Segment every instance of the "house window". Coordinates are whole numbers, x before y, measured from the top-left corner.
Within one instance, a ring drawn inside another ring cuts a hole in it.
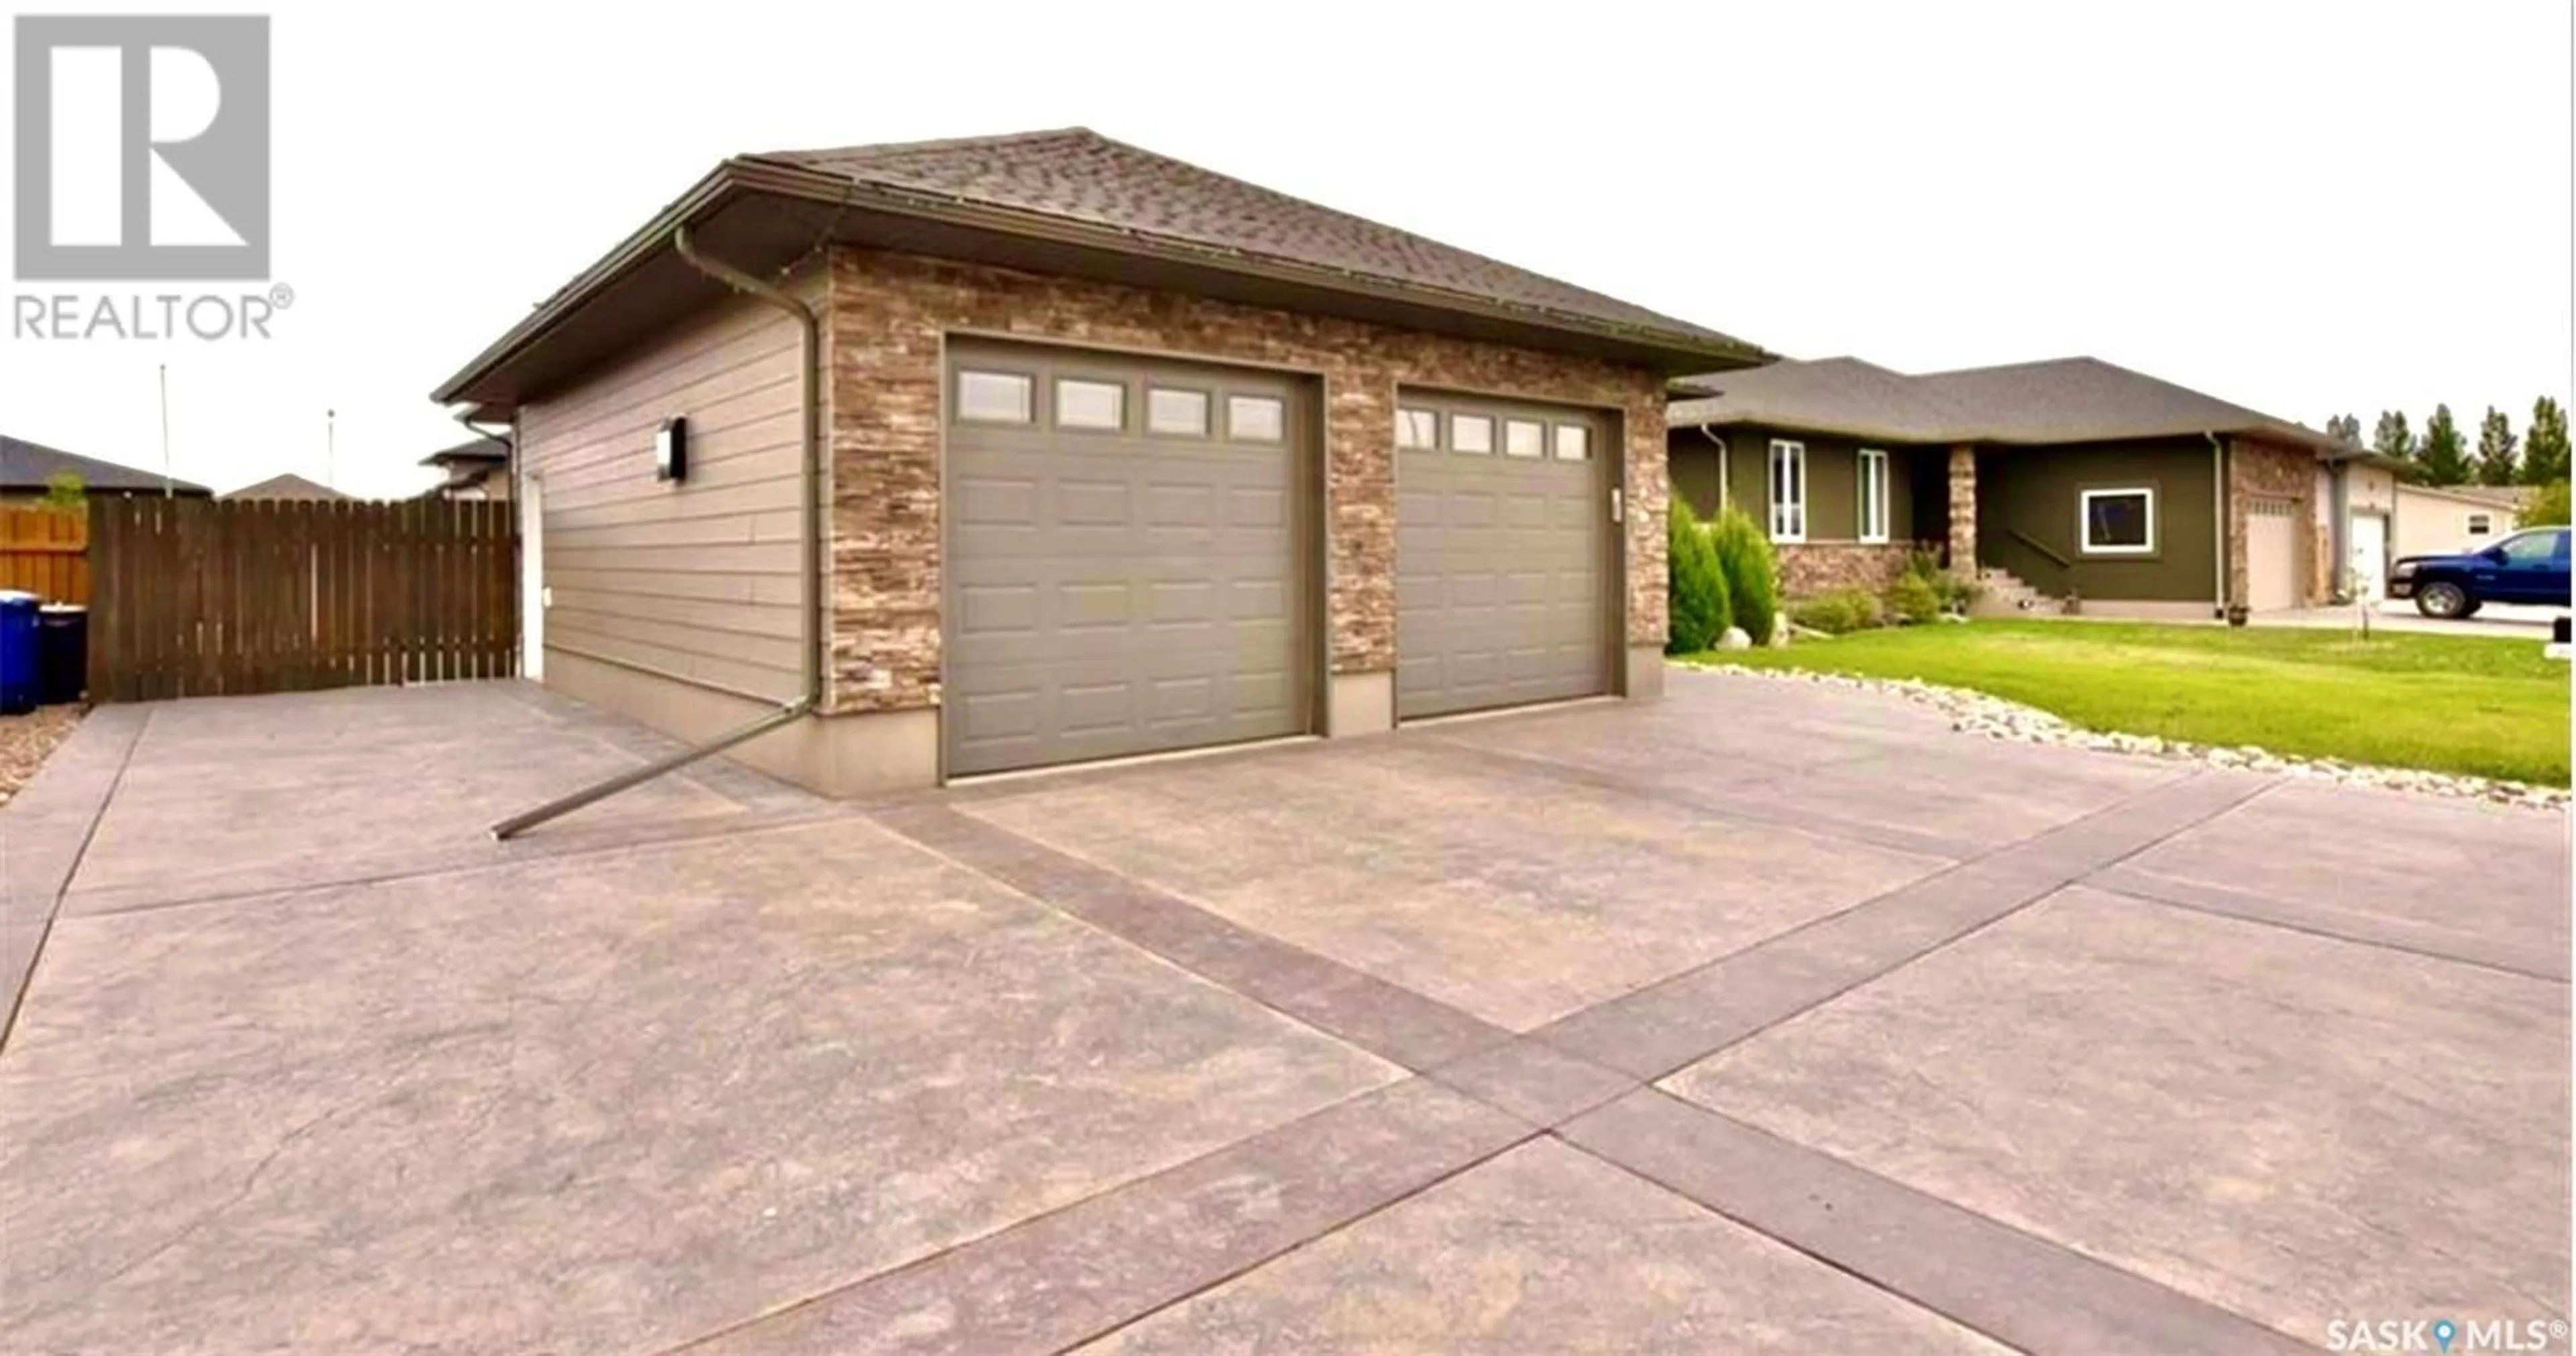
[[[1024,374],[961,370],[958,375],[957,394],[957,416],[962,420],[1025,424],[1033,422],[1033,380]]]
[[[2155,548],[2155,491],[2142,486],[2086,490],[2080,491],[2081,544],[2086,554],[2151,554]]]
[[[1059,428],[1118,430],[1123,428],[1125,386],[1119,383],[1063,378],[1054,384],[1055,421]]]
[[[1774,439],[1770,444],[1769,479],[1769,535],[1774,542],[1797,543],[1804,541],[1806,530],[1806,501],[1805,450],[1802,443]]]
[[[1882,450],[1862,449],[1858,453],[1859,519],[1859,539],[1865,543],[1885,543],[1889,535],[1888,454]]]
[[[1227,417],[1229,436],[1235,439],[1266,442],[1278,442],[1284,437],[1284,405],[1281,400],[1271,397],[1235,395],[1227,399]]]
[[[1488,454],[1493,451],[1493,421],[1486,416],[1460,414],[1451,416],[1450,427],[1452,450],[1459,453]]]
[[[1419,450],[1436,448],[1438,444],[1438,413],[1429,409],[1400,408],[1397,413],[1397,444],[1398,448]]]
[[[1588,429],[1582,425],[1559,424],[1554,427],[1554,452],[1557,459],[1567,461],[1583,461],[1589,459]]]
[[[1543,456],[1545,451],[1545,426],[1537,421],[1516,419],[1510,419],[1505,422],[1505,454],[1512,457],[1535,458]]]
[[[1203,391],[1155,387],[1148,392],[1148,428],[1151,433],[1205,438],[1209,432],[1210,396]]]
[[[2467,528],[2469,535],[2487,535],[2492,531],[2491,516],[2485,513],[2468,514]]]

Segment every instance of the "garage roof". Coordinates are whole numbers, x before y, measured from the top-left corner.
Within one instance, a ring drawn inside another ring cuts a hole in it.
[[[631,296],[640,286],[700,305],[714,286],[671,259],[670,234],[686,224],[720,257],[755,272],[797,264],[828,240],[1099,278],[1587,354],[1678,372],[1767,361],[1759,346],[1609,296],[1122,143],[1081,127],[1010,135],[734,156],[442,384],[433,397],[496,417],[645,325],[686,308]],[[614,320],[591,315],[607,302]]]
[[[2367,454],[2318,431],[2090,356],[1912,375],[1903,374],[1849,357],[1797,362],[1687,379],[1720,394],[1675,402],[1667,414],[1672,425],[1777,425],[1908,442],[2038,445],[2221,433],[2261,436],[2337,458]]]

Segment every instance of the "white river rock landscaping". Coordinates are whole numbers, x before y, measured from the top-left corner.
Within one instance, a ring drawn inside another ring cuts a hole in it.
[[[2490,778],[2283,755],[2252,746],[2213,746],[2154,736],[2089,730],[2044,711],[1979,692],[1912,679],[1882,679],[1804,670],[1758,669],[1731,663],[1702,663],[1696,667],[1733,676],[1814,683],[1894,696],[1947,714],[1954,730],[1995,739],[2124,753],[2310,779],[2557,811],[2570,805],[2570,790]]]

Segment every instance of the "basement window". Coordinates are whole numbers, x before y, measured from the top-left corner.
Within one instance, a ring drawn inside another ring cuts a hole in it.
[[[1490,454],[1493,450],[1493,422],[1488,416],[1459,414],[1451,417],[1451,447],[1454,452],[1472,454]]]
[[[1277,398],[1235,395],[1227,399],[1227,417],[1229,436],[1235,439],[1266,442],[1280,442],[1284,435],[1284,403]]]
[[[1119,383],[1067,378],[1059,378],[1054,385],[1055,420],[1057,427],[1115,431],[1123,428],[1125,386]]]
[[[1397,413],[1396,443],[1400,449],[1417,450],[1435,449],[1438,445],[1438,413],[1432,409],[1400,408]]]
[[[2155,491],[2145,487],[2121,487],[2080,491],[2081,542],[2084,554],[2152,554],[2155,540]]]
[[[1581,425],[1559,424],[1554,427],[1554,453],[1557,459],[1565,461],[1587,461],[1590,455],[1588,435],[1589,429]]]
[[[957,379],[957,418],[968,421],[1026,424],[1034,420],[1033,379],[1025,374],[961,370]]]
[[[1148,394],[1148,429],[1151,433],[1205,438],[1208,434],[1211,407],[1209,394],[1202,391],[1155,387]]]

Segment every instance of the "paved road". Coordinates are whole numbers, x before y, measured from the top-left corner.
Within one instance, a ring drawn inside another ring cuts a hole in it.
[[[102,708],[0,821],[9,974],[43,943],[0,1072],[0,1331],[36,1351],[874,1352],[2259,1351],[2321,1347],[2337,1318],[2567,1319],[2568,842],[2558,817],[1971,739],[1873,695],[1680,672],[1660,705],[1594,705],[857,805],[826,804],[722,764],[664,781],[504,846],[479,835],[490,818],[666,748],[654,735],[509,684]]]

